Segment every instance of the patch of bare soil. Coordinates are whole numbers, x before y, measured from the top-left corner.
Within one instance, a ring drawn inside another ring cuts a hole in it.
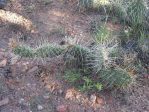
[[[56,59],[49,65],[44,66],[46,67],[39,66],[34,62],[30,60],[25,59],[21,59],[13,54],[8,48],[9,41],[13,38],[18,38],[19,40],[31,45],[31,46],[35,46],[36,41],[40,41],[43,39],[50,42],[60,43],[67,35],[71,36],[76,37],[81,40],[88,42],[91,38],[90,37],[91,35],[89,31],[90,25],[91,22],[97,19],[101,16],[97,14],[81,14],[73,10],[69,5],[63,4],[62,0],[10,0],[5,9],[7,11],[18,14],[28,20],[31,21],[33,26],[31,30],[25,30],[25,28],[21,28],[17,25],[10,23],[9,21],[5,22],[0,20],[0,85],[0,112],[149,112],[149,83],[148,78],[143,79],[138,81],[137,85],[131,90],[125,92],[121,92],[116,93],[107,91],[93,94],[82,93],[75,89],[73,87],[63,80],[62,74],[63,70],[61,61]],[[110,25],[111,28],[115,27]]]

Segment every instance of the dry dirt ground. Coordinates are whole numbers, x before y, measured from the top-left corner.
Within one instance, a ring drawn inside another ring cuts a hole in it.
[[[45,67],[41,66],[37,66],[35,62],[28,59],[21,59],[13,54],[9,48],[8,49],[8,44],[12,38],[19,38],[19,40],[31,45],[34,46],[37,41],[46,40],[46,41],[60,43],[67,35],[75,37],[87,42],[91,39],[89,31],[90,26],[90,22],[97,19],[101,16],[95,13],[87,14],[82,14],[74,10],[74,4],[68,4],[61,2],[64,0],[10,0],[5,10],[17,14],[21,15],[25,18],[32,22],[32,26],[28,30],[25,26],[23,28],[13,24],[8,21],[6,22],[0,21],[0,86],[0,112],[149,112],[149,82],[148,78],[140,78],[137,83],[130,91],[124,92],[125,91],[113,92],[107,91],[96,93],[81,93],[63,80],[61,72],[63,69],[61,61],[56,59],[52,60],[51,64]]]

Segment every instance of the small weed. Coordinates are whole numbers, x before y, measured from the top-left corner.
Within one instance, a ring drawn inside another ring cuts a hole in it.
[[[79,80],[81,76],[80,73],[75,70],[69,70],[65,72],[64,77],[65,80],[71,83],[74,83]]]
[[[138,42],[140,42],[140,43],[145,40],[149,39],[149,35],[144,31],[146,30],[142,30],[141,32],[140,30],[140,37],[138,38]]]
[[[34,50],[28,46],[24,45],[20,46],[16,46],[14,49],[14,53],[23,57],[33,58],[34,54]]]
[[[83,85],[80,85],[79,88],[80,91],[87,91],[93,89],[94,86],[92,80],[86,76],[85,76],[81,79],[84,81]]]
[[[101,91],[102,89],[102,84],[93,80],[87,76],[81,76],[81,73],[78,71],[74,69],[73,70],[69,70],[65,72],[64,77],[64,79],[73,85],[81,91],[83,91],[96,90]]]
[[[84,91],[95,90],[101,91],[102,89],[102,84],[98,82],[93,81],[92,79],[86,76],[85,75],[82,79],[83,81],[83,85],[80,85],[79,88],[80,91]]]
[[[111,32],[105,27],[107,26],[101,26],[100,29],[99,28],[95,34],[95,37],[94,35],[95,42],[100,43],[102,43],[108,40],[111,34]]]
[[[103,89],[103,85],[100,83],[98,82],[94,84],[95,88],[99,91],[101,91]]]

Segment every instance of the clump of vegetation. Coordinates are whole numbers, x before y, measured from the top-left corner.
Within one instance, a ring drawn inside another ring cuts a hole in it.
[[[77,71],[75,69],[73,70],[69,70],[65,71],[64,78],[65,80],[71,83],[74,83],[81,78],[81,74]]]
[[[87,9],[92,7],[92,2],[93,4],[92,0],[79,0],[78,6],[79,4],[79,9]]]
[[[131,24],[132,29],[132,33],[136,35],[134,36],[138,36],[140,37],[144,30],[144,25],[146,10],[146,8],[143,0],[136,0],[132,2],[128,7],[127,12],[130,24]]]
[[[101,83],[93,81],[92,79],[86,76],[85,76],[81,79],[83,80],[83,84],[79,86],[80,91],[85,91],[94,90],[101,91],[103,89],[103,85]]]
[[[126,17],[126,11],[124,7],[122,5],[122,1],[120,0],[115,0],[117,1],[113,0],[79,0],[79,8],[80,10],[84,9],[82,10],[87,10],[91,9],[93,10],[100,11],[100,13],[103,13],[107,15],[113,16],[123,19]]]
[[[94,38],[97,43],[103,43],[109,39],[111,35],[111,32],[107,29],[105,25],[103,26],[102,26],[98,29],[97,30],[95,33],[95,34]]]
[[[127,87],[133,83],[134,79],[128,71],[134,66],[134,61],[140,54],[140,60],[147,60],[148,54],[148,45],[143,42],[147,37],[144,25],[145,18],[146,12],[146,8],[143,0],[134,0],[127,4],[123,1],[117,0],[103,2],[103,4],[101,0],[79,0],[79,7],[87,9],[98,8],[103,7],[106,17],[105,24],[100,27],[95,25],[94,45],[88,46],[82,44],[74,43],[72,44],[68,42],[67,45],[57,45],[45,43],[38,47],[33,48],[26,46],[18,46],[14,48],[14,52],[20,56],[33,58],[36,57],[44,58],[49,57],[49,58],[56,57],[62,55],[67,69],[70,68],[76,68],[73,70],[65,71],[64,78],[70,83],[72,83],[83,91],[88,90],[95,90],[93,89],[100,90],[110,88],[123,88]],[[106,28],[107,18],[113,16],[123,21],[123,25],[121,22],[122,29],[125,35],[119,35],[115,36],[112,31]],[[92,78],[92,75],[97,76],[98,81]],[[130,40],[135,41],[135,45],[130,45],[133,43],[129,42]],[[121,41],[125,41],[125,45],[121,44],[118,39]],[[125,27],[128,30],[124,31]],[[142,45],[141,41],[144,43]],[[134,48],[131,46],[135,46]]]
[[[132,24],[134,26],[138,25],[143,23],[145,18],[146,8],[143,0],[136,0],[132,2],[128,7],[127,12],[129,19],[129,20]]]
[[[92,47],[92,49],[90,55],[85,56],[87,57],[86,61],[88,62],[86,62],[88,67],[91,68],[92,68],[92,70],[96,73],[97,73],[104,68],[108,68],[115,64],[115,60],[118,54],[118,50],[117,46],[119,45],[116,44],[112,45],[111,43],[111,45],[107,43],[108,44],[100,44],[102,43],[98,44]]]
[[[129,84],[131,81],[131,77],[128,77],[128,76],[126,72],[115,69],[115,57],[116,57],[118,53],[117,48],[117,44],[113,43],[114,42],[109,43],[105,42],[101,43],[101,41],[97,41],[94,46],[88,47],[87,47],[80,45],[57,46],[56,46],[52,44],[44,44],[36,48],[32,48],[25,46],[18,46],[14,48],[14,53],[24,57],[34,58],[38,57],[43,58],[49,57],[50,58],[55,57],[63,54],[64,60],[69,69],[70,67],[70,66],[76,69],[80,70],[79,72],[73,71],[68,71],[66,72],[64,78],[69,81],[67,82],[75,83],[78,81],[80,81],[84,83],[78,88],[81,88],[81,90],[87,90],[96,89],[100,90],[101,86],[99,85],[102,84],[97,81],[94,82],[94,81],[89,78],[90,74],[88,74],[85,77],[79,73],[82,70],[84,75],[86,74],[84,71],[85,70],[86,70],[90,73],[94,73],[94,75],[96,75],[100,73],[103,73],[100,78],[101,78],[104,85],[105,83],[103,80],[105,80],[108,86],[114,87],[116,86],[120,87],[126,85],[123,83],[125,83]],[[121,82],[123,84],[115,84]],[[109,72],[109,69],[112,74],[112,76]],[[129,81],[124,79],[128,79],[127,78],[129,79]],[[118,75],[119,73],[120,75],[120,76]],[[121,80],[120,82],[118,81]],[[109,78],[110,76],[110,80]]]
[[[34,51],[31,47],[24,45],[20,46],[17,46],[13,49],[14,53],[23,57],[26,57],[33,58],[34,54]]]
[[[79,0],[79,6],[84,8],[87,9],[98,9],[100,6],[110,4],[110,1],[108,0]]]
[[[103,86],[102,85],[101,83],[93,81],[89,76],[82,76],[80,71],[73,69],[71,70],[66,70],[64,75],[64,79],[70,83],[74,85],[76,86],[74,87],[77,87],[80,91],[84,91],[95,90],[101,91]]]
[[[118,2],[113,2],[109,5],[108,5],[106,10],[108,10],[106,12],[111,16],[119,18],[120,20],[121,21],[125,19],[127,14],[126,15],[126,11],[125,7],[122,6],[122,3],[118,3],[120,2],[116,3]]]
[[[122,88],[126,87],[132,83],[133,82],[133,78],[131,76],[125,69],[117,68],[112,68],[108,69],[102,70],[101,71],[99,74],[100,79],[103,84],[105,88],[115,88],[113,87],[118,88]]]

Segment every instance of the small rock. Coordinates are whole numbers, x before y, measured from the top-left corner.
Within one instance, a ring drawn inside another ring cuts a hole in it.
[[[63,94],[63,90],[61,89],[59,89],[58,93],[61,94]]]
[[[5,67],[7,63],[7,59],[5,59],[0,62],[0,67]]]
[[[49,95],[45,95],[42,97],[46,100],[47,100],[51,97]]]
[[[25,101],[22,97],[19,101],[20,104],[24,103]]]
[[[68,106],[64,105],[61,105],[57,107],[56,110],[58,112],[68,112]]]
[[[43,106],[39,105],[38,104],[37,108],[39,111],[43,110]]]
[[[6,98],[0,101],[0,107],[9,103],[9,99],[7,98]]]
[[[94,94],[90,96],[90,100],[92,103],[96,103],[97,98],[98,97]]]
[[[102,106],[104,103],[103,99],[99,97],[97,97],[94,93],[92,96],[91,94],[90,100],[92,104],[92,105],[94,108],[98,108]]]
[[[23,71],[21,72],[26,72],[29,68],[29,64],[30,66],[29,62],[23,62],[21,67],[20,65],[21,68],[19,68]]]
[[[103,105],[104,103],[104,102],[103,98],[99,98],[99,96],[96,101],[98,105]]]

